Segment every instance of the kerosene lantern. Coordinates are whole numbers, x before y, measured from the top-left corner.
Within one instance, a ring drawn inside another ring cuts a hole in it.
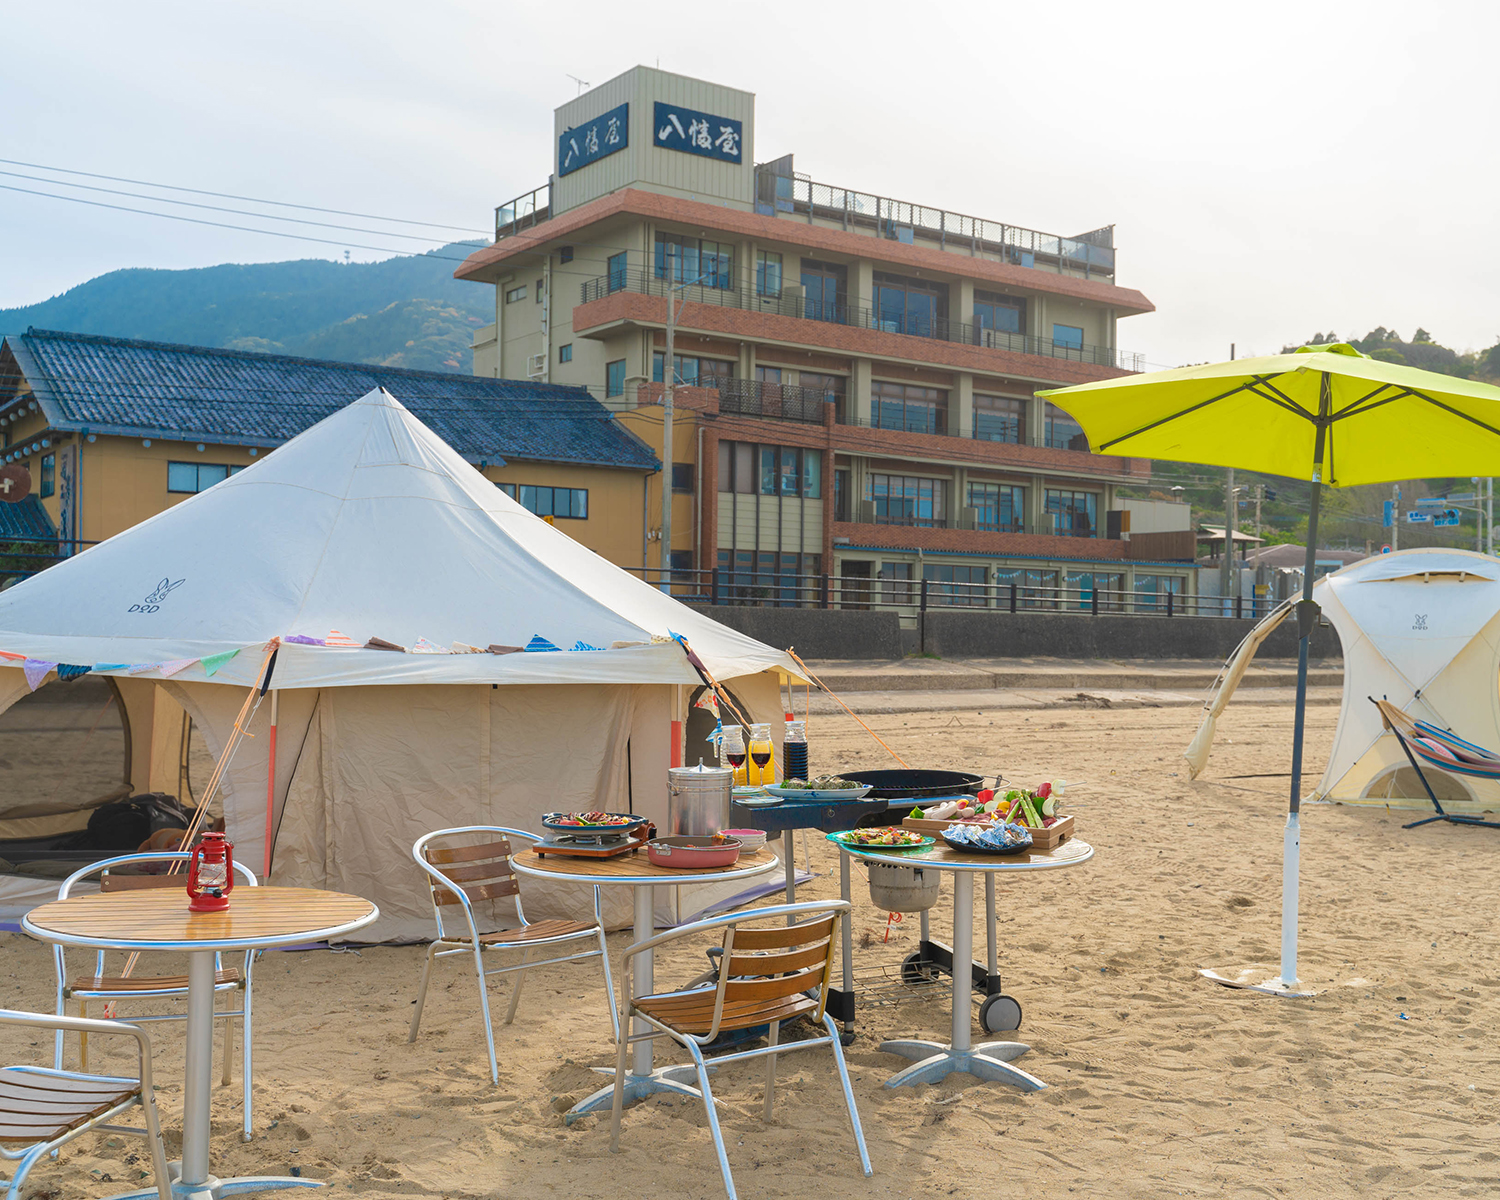
[[[194,912],[220,912],[229,909],[228,895],[233,890],[233,870],[232,845],[221,832],[205,832],[192,854],[189,867],[187,891],[190,898],[189,909]]]

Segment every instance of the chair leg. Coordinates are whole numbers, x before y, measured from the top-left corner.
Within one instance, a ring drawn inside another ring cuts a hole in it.
[[[80,1032],[80,1071],[87,1072],[88,1067],[88,1036],[87,1032]],[[82,1019],[87,1017],[87,1000],[80,1000],[79,1007],[79,1015]]]
[[[611,1019],[613,1035],[618,1041],[620,1034],[619,1014],[613,991],[612,976],[605,935],[601,925],[599,932],[600,954],[607,1000]]]
[[[223,1067],[221,1079],[221,1086],[227,1087],[231,1081],[231,1067],[233,1051],[233,1018],[224,1018],[224,1034]]]
[[[409,1032],[408,1043],[415,1042],[425,1002],[430,976],[438,946],[438,942],[430,943],[419,987],[419,991]]]
[[[482,1014],[491,1071],[492,1083],[498,1085],[498,1070],[485,973],[482,960],[482,950],[476,942],[474,949],[475,962]]]
[[[526,968],[530,961],[531,953],[529,948],[523,950],[521,968],[513,973],[512,992],[504,1021],[505,1025],[511,1025],[517,1010],[519,1001],[526,976]]]
[[[707,1119],[725,1186],[728,1200],[738,1200],[727,1158],[727,1154],[710,1087],[707,1067],[697,1044],[688,1039],[686,1044],[694,1060],[700,1088],[707,1112]]]
[[[778,1045],[780,1021],[772,1020],[769,1026],[769,1045],[774,1052],[767,1055],[766,1088],[763,1109],[763,1120],[768,1122],[772,1119],[777,1057],[773,1049]]]
[[[141,1100],[144,1118],[146,1139],[148,1143],[159,1200],[172,1200],[171,1182],[159,1124],[159,1117],[154,1098],[150,1091],[143,1089]]]
[[[26,1154],[17,1162],[5,1194],[5,1200],[19,1200],[22,1185],[31,1168],[40,1157],[46,1152],[44,1148],[39,1148]],[[57,1154],[55,1149],[52,1154]]]
[[[619,1150],[619,1140],[629,1045],[628,1037],[622,1036],[620,1023],[617,1018],[616,1023],[617,1058],[612,1101],[610,1150],[616,1154]],[[628,1016],[625,1025],[628,1030]]]
[[[864,1174],[867,1178],[873,1173],[849,1077],[838,1030],[831,1015],[825,1012],[823,1021],[831,1037],[831,1045],[844,1096],[846,1106],[853,1130]]]
[[[243,1113],[242,1140],[250,1141],[253,1135],[252,1098],[252,999],[253,991],[248,960],[243,995],[242,1042],[242,1061]]]

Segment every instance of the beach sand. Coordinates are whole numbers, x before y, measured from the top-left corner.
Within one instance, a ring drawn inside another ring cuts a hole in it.
[[[732,1166],[743,1197],[1067,1196],[1490,1196],[1500,1191],[1500,1072],[1492,1039],[1499,1015],[1500,834],[1439,824],[1402,832],[1403,813],[1316,805],[1303,813],[1302,979],[1324,990],[1313,1000],[1287,1001],[1217,986],[1196,974],[1200,966],[1276,965],[1290,710],[1230,707],[1205,779],[1190,783],[1180,756],[1199,715],[1183,708],[985,713],[981,694],[973,710],[881,716],[873,725],[911,765],[1002,771],[1013,781],[1082,780],[1066,797],[1097,857],[1075,870],[1001,881],[1002,974],[1024,1007],[1022,1065],[1052,1086],[1032,1096],[959,1074],[936,1086],[883,1088],[902,1061],[877,1049],[883,1037],[948,1037],[947,986],[897,1004],[863,1007],[849,1061],[876,1175],[862,1179],[827,1050],[786,1057],[771,1125],[761,1123],[763,1064],[732,1065],[713,1077]],[[217,1175],[301,1172],[359,1197],[722,1197],[701,1103],[658,1097],[626,1112],[621,1155],[608,1153],[608,1116],[565,1127],[561,1112],[603,1080],[590,1068],[614,1063],[597,967],[586,963],[533,971],[514,1026],[496,1026],[502,1083],[490,1086],[471,969],[453,960],[439,968],[418,1042],[405,1041],[423,950],[375,947],[352,952],[267,953],[257,967],[257,1140],[239,1143],[238,1083],[215,1089],[213,1163]],[[28,1194],[70,1200],[139,1187],[142,1147],[136,1139],[96,1134],[33,1171]],[[0,935],[0,984],[6,1006],[48,1010],[54,993],[50,950],[19,934]],[[814,717],[810,738],[818,769],[887,766],[886,754],[848,718]],[[858,965],[893,964],[916,946],[917,917],[886,929],[855,869]],[[180,1026],[157,1026],[159,1095],[174,1155],[181,1105]],[[1309,712],[1310,783],[1322,767],[1338,710],[1326,705]],[[50,1061],[50,1041],[0,1030],[0,1062]],[[819,876],[798,899],[837,896],[837,854],[819,838],[812,854]],[[658,959],[658,984],[690,978],[704,963],[697,947]],[[952,938],[950,881],[932,921],[941,940]],[[122,1052],[97,1062],[129,1069]],[[686,1056],[663,1047],[657,1063]]]

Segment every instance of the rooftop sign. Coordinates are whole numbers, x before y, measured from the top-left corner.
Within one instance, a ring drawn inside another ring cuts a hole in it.
[[[626,102],[595,119],[565,131],[559,138],[558,155],[558,176],[565,176],[589,164],[623,149],[628,145],[629,106]]]
[[[655,145],[739,165],[743,160],[743,122],[736,119],[717,116],[657,101],[654,105],[653,140]]]

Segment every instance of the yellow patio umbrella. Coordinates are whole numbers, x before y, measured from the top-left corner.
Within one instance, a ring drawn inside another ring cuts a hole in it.
[[[1085,431],[1092,451],[1230,467],[1312,481],[1302,599],[1296,606],[1300,642],[1289,809],[1284,844],[1281,974],[1261,988],[1287,995],[1303,994],[1297,973],[1297,930],[1302,750],[1305,719],[1308,641],[1319,612],[1312,595],[1321,489],[1428,476],[1491,476],[1500,474],[1500,387],[1371,359],[1345,343],[1301,347],[1297,352],[1123,377],[1039,393],[1069,413]]]

